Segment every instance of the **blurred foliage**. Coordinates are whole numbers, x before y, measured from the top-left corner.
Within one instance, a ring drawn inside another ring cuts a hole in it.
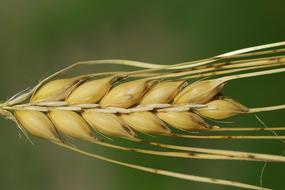
[[[224,0],[172,1],[88,0],[61,0],[44,0],[40,1],[32,0],[2,0],[0,8],[0,97],[4,99],[27,87],[34,85],[38,80],[64,66],[80,60],[86,60],[108,58],[119,58],[137,60],[165,64],[171,64],[206,57],[241,48],[284,40],[285,26],[284,1],[279,0],[228,1]],[[12,190],[47,190],[80,189],[127,190],[162,189],[166,190],[179,189],[235,189],[230,188],[191,182],[148,174],[117,166],[84,157],[61,149],[41,140],[34,139],[35,147],[18,136],[18,131],[15,124],[1,119],[1,130],[0,147],[1,151],[0,174],[0,188]],[[138,154],[130,154],[112,150],[108,150],[84,143],[82,145],[94,151],[117,159],[194,174],[242,181],[258,185],[260,173],[263,163],[212,161],[177,159],[146,156]],[[249,106],[263,106],[284,103],[284,74],[235,81],[226,87],[225,93]],[[285,146],[280,141],[213,140],[183,140],[173,139],[169,142],[195,146],[204,146],[280,154]],[[269,163],[264,174],[264,185],[276,189],[284,189],[285,183],[280,177],[285,169],[284,164],[276,163]],[[285,126],[284,111],[258,114],[269,126]],[[252,115],[234,118],[235,126],[261,126]],[[105,67],[110,70],[112,66]],[[94,72],[99,71],[94,68]]]

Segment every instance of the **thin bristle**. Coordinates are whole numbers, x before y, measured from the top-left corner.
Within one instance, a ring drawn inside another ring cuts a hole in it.
[[[86,156],[101,160],[126,167],[131,168],[150,173],[162,175],[181,179],[199,182],[214,184],[221,185],[236,187],[248,189],[261,190],[271,190],[268,188],[266,188],[247,184],[233,181],[210,178],[185,174],[170,171],[152,168],[142,166],[128,163],[122,162],[105,157],[95,154],[84,151],[68,145],[60,143],[55,143],[58,145],[65,148],[81,154]]]

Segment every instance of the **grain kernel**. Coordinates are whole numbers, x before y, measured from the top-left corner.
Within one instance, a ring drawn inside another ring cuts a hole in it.
[[[174,102],[174,103],[178,104],[191,103],[195,103],[199,104],[206,103],[209,101],[219,93],[222,89],[225,84],[223,80],[215,79],[214,80],[210,80],[198,81],[193,83],[186,87],[175,97]]]
[[[77,77],[64,79],[60,79],[51,81],[44,85],[35,92],[31,99],[31,102],[35,102],[52,101],[57,101],[64,100],[71,92],[82,80],[86,79],[86,77],[82,76]]]
[[[228,98],[224,98],[224,99],[213,100],[207,104],[208,108],[207,110],[206,108],[204,109],[198,110],[199,113],[204,116],[213,119],[225,119],[241,113],[245,113],[248,112],[248,108],[237,102],[233,100]]]
[[[132,138],[136,135],[135,134],[131,129],[126,126],[124,126],[122,122],[118,116],[114,114],[97,112],[93,110],[87,110],[81,114],[86,121],[88,121],[91,126],[97,131],[105,135],[126,138]]]
[[[70,104],[90,104],[99,102],[102,98],[109,90],[112,86],[119,78],[117,77],[109,77],[107,78],[99,79],[86,82],[85,82],[79,86],[74,90],[71,93],[67,98],[66,101]]]
[[[185,81],[164,81],[166,82],[161,82],[157,84],[153,87],[145,94],[140,103],[140,105],[153,104],[163,104],[170,103],[173,99],[180,91],[182,87],[186,84]]]
[[[208,126],[204,120],[196,114],[192,112],[188,111],[189,112],[158,112],[156,113],[159,118],[173,127],[178,129],[185,130],[193,130],[206,129]]]
[[[143,133],[150,134],[169,134],[171,133],[169,129],[163,125],[163,124],[161,121],[154,113],[150,112],[135,112],[133,113],[120,115],[120,118],[128,125],[132,128]]]
[[[57,130],[61,132],[67,136],[75,138],[82,140],[91,141],[95,140],[94,139],[91,133],[91,130],[85,120],[78,114],[76,112],[63,110],[53,110],[55,111],[50,111],[48,114],[51,120],[54,124]]]
[[[26,110],[19,110],[15,111],[15,116],[18,121],[24,129],[28,131],[31,134],[35,136],[53,141],[60,141],[57,133],[54,126],[47,116],[43,113],[38,111]]]
[[[113,88],[107,95],[101,100],[100,105],[103,107],[114,107],[127,108],[136,105],[140,100],[147,90],[149,86],[149,83],[145,80],[137,80],[135,81],[127,82],[119,85]]]

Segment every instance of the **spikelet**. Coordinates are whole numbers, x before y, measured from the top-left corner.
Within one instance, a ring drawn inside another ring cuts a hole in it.
[[[137,104],[150,86],[152,84],[147,81],[147,80],[141,79],[143,80],[137,80],[129,82],[124,83],[117,86],[112,89],[111,90],[101,101],[100,104],[103,107],[111,107],[128,108]]]
[[[125,114],[121,114],[120,117],[124,122],[132,128],[143,133],[150,134],[162,134],[166,135],[171,133],[169,129],[165,126],[163,124],[161,121],[154,113],[150,112],[133,112],[135,113]]]
[[[200,117],[196,114],[192,112],[188,111],[189,112],[157,112],[156,114],[159,118],[173,127],[182,130],[197,130],[206,129],[208,126],[206,122]]]
[[[57,133],[52,122],[49,119],[44,113],[38,111],[26,110],[18,110],[14,113],[16,118],[23,128],[33,135],[42,138],[47,139],[51,141],[60,141]]]
[[[140,105],[155,104],[163,104],[170,103],[173,99],[187,83],[184,81],[164,81],[166,82],[161,82],[157,84],[148,91],[143,97],[140,103]]]
[[[75,112],[67,110],[53,110],[48,113],[48,115],[51,120],[54,124],[57,130],[64,134],[64,135],[82,140],[88,141],[92,141],[95,139],[92,135],[91,130],[86,122],[80,115]]]
[[[114,83],[121,79],[122,79],[122,77],[114,76],[116,77],[111,77],[100,79],[85,82],[72,91],[70,95],[67,97],[66,101],[70,104],[90,104],[99,102],[106,93],[107,93]]]
[[[183,89],[174,99],[174,103],[179,104],[191,103],[195,103],[199,104],[206,103],[209,101],[219,93],[222,89],[225,84],[223,80],[218,79],[214,79],[212,80],[208,80],[198,81],[191,84]]]
[[[108,113],[103,113],[97,112],[91,109],[87,110],[82,113],[83,118],[97,131],[105,135],[126,138],[134,138],[135,134],[132,129],[131,129],[123,124],[119,117],[114,114]]]
[[[57,101],[64,100],[78,84],[82,81],[88,77],[85,76],[81,76],[77,77],[64,79],[60,79],[49,82],[48,83],[44,85],[35,92],[31,99],[31,102],[35,102],[52,101]]]
[[[198,110],[198,113],[206,117],[213,119],[217,119],[217,120],[221,119],[225,119],[241,113],[245,113],[248,112],[248,108],[237,102],[231,99],[227,98],[223,98],[223,99],[214,100],[208,103],[207,104],[208,108],[204,109]]]

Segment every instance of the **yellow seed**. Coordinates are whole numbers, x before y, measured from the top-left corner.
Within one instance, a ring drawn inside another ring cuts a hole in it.
[[[71,137],[76,138],[82,140],[91,141],[95,138],[92,137],[91,130],[89,126],[81,116],[75,112],[71,111],[63,110],[53,110],[48,113],[49,116],[51,120],[54,124],[56,128],[57,129],[65,135]]]
[[[149,83],[145,80],[137,80],[135,81],[127,82],[119,85],[115,87],[101,100],[100,105],[103,107],[114,107],[127,108],[135,105],[139,102],[141,98],[145,93],[149,86]]]
[[[120,115],[120,118],[128,125],[132,128],[143,133],[150,134],[169,134],[171,133],[169,129],[163,125],[162,121],[154,114],[151,112],[135,112],[133,113]]]
[[[180,89],[186,84],[185,81],[165,81],[167,82],[162,82],[157,84],[149,91],[148,91],[142,99],[140,103],[140,105],[153,104],[165,104],[171,102],[175,96],[179,93]]]
[[[96,130],[101,133],[105,135],[126,138],[132,138],[136,135],[135,134],[131,129],[123,125],[121,119],[120,121],[119,117],[114,114],[97,112],[91,109],[82,113],[83,118],[87,121],[88,121],[91,126]]]
[[[106,78],[89,81],[82,84],[71,92],[71,93],[65,101],[71,104],[91,104],[99,102],[102,98],[109,90],[112,86],[114,82],[115,82],[120,78],[116,77],[110,77]]]
[[[173,127],[178,129],[185,130],[193,130],[206,129],[208,126],[204,120],[196,114],[192,112],[188,111],[189,112],[158,112],[156,113],[159,118],[167,123]]]
[[[77,85],[79,82],[87,78],[83,76],[81,76],[79,77],[70,78],[64,79],[60,79],[48,82],[48,83],[44,85],[35,92],[31,99],[31,102],[35,102],[52,101],[57,101],[64,100]]]
[[[53,141],[60,141],[57,133],[54,126],[47,116],[43,113],[38,111],[26,110],[19,110],[15,111],[15,116],[17,120],[25,130],[26,130],[31,134],[35,136]]]
[[[209,101],[219,93],[225,84],[222,80],[216,79],[212,80],[210,80],[198,81],[191,84],[185,88],[175,97],[174,102],[174,103],[179,104],[191,103],[195,103],[199,104],[206,103]]]
[[[238,114],[240,113],[244,113],[248,112],[248,108],[235,101],[231,99],[226,98],[224,99],[213,100],[207,104],[208,108],[198,110],[199,113],[204,116],[213,119],[225,119]]]

